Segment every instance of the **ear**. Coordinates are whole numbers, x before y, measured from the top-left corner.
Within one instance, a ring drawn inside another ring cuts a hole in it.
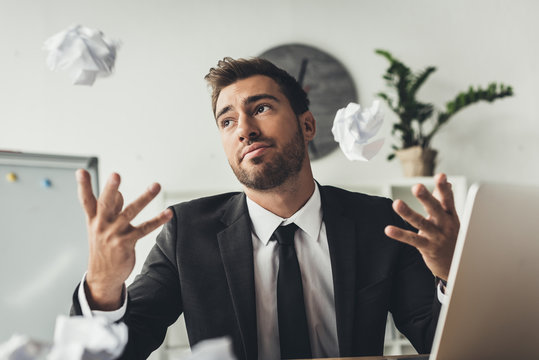
[[[301,126],[305,140],[308,142],[312,141],[314,139],[316,132],[316,122],[313,115],[310,111],[307,111],[300,115],[299,116],[300,126]]]

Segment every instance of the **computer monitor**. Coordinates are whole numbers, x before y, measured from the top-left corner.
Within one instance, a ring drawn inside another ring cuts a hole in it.
[[[501,359],[528,359],[537,358],[539,351],[539,186],[488,184],[475,184],[470,189],[448,281],[448,302],[442,306],[430,360]]]

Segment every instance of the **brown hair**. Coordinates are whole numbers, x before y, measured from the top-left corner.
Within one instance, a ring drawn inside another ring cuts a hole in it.
[[[212,109],[215,116],[216,110],[216,103],[220,93],[223,88],[232,84],[239,80],[247,78],[256,75],[263,75],[272,78],[278,85],[281,91],[287,98],[295,114],[299,115],[308,110],[309,102],[306,93],[294,77],[293,77],[284,70],[279,68],[269,61],[261,58],[257,58],[243,59],[245,58],[234,59],[230,57],[226,57],[218,62],[217,66],[210,69],[208,73],[204,78],[212,89]]]

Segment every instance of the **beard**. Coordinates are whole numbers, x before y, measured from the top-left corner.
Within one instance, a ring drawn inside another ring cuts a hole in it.
[[[269,161],[265,161],[262,157],[258,157],[248,160],[256,167],[250,170],[243,168],[239,165],[230,165],[239,182],[248,188],[256,190],[268,190],[282,185],[286,180],[299,173],[303,165],[305,158],[305,144],[303,135],[299,127],[299,120],[298,123],[298,128],[292,139],[283,147],[283,151],[274,154],[273,159]],[[258,140],[262,141],[266,139],[256,139]]]

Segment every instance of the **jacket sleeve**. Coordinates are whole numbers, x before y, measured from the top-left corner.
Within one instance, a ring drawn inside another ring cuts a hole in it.
[[[150,353],[159,347],[163,341],[168,327],[174,323],[182,312],[182,302],[178,271],[176,251],[178,217],[171,206],[174,216],[163,228],[157,238],[156,243],[150,252],[140,273],[128,290],[128,301],[126,314],[123,319],[129,330],[129,339],[124,353],[120,359],[146,359]]]
[[[426,354],[430,352],[441,306],[437,298],[435,277],[425,264],[421,255],[417,249],[405,244],[400,244],[401,248],[397,264],[390,303],[390,308],[396,327],[407,337],[418,352]],[[409,225],[393,211],[395,225],[405,229],[417,232],[417,230]]]

